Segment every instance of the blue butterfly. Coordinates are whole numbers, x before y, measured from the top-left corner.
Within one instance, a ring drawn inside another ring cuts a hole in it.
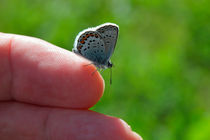
[[[72,51],[84,57],[93,62],[93,63],[96,67],[100,69],[104,69],[111,68],[113,65],[110,60],[110,58],[112,55],[114,51],[118,37],[119,28],[118,25],[111,23],[106,23],[96,27],[90,28],[84,30],[78,34],[75,40],[74,47]]]

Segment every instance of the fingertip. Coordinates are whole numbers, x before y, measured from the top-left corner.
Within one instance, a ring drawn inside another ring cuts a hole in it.
[[[88,139],[113,140],[142,140],[142,139],[137,133],[133,132],[132,131],[128,125],[123,121],[121,119],[109,116],[95,112],[87,110],[78,110],[64,111],[56,109],[56,110],[51,111],[50,119],[48,121],[49,126],[48,127],[48,134],[53,134],[57,133],[58,139],[60,139],[63,137],[70,137],[74,139],[79,136],[80,138],[78,139],[85,139],[90,140]],[[58,121],[55,120],[60,120],[59,123],[53,123]]]
[[[80,99],[81,100],[85,100],[90,102],[83,108],[89,108],[96,104],[99,101],[103,94],[105,85],[104,82],[103,78],[94,65],[88,60],[76,54],[74,54],[76,59],[81,59],[79,63],[78,62],[79,67],[75,72],[75,73],[77,76],[78,80],[77,85],[74,90],[76,94],[82,94],[77,96],[77,100],[79,97]],[[79,91],[83,90],[82,91],[82,92]],[[84,101],[80,101],[82,102]]]
[[[11,46],[11,60],[13,71],[13,77],[12,94],[15,100],[34,104],[59,107],[74,108],[86,109],[91,107],[97,103],[100,99],[103,94],[104,88],[104,82],[102,77],[100,73],[96,72],[92,74],[96,69],[94,65],[84,66],[91,63],[91,62],[84,58],[74,53],[58,47],[40,39],[24,36],[18,35],[14,35],[13,41]]]

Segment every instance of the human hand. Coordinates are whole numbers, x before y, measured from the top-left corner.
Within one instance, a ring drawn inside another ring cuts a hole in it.
[[[93,65],[83,66],[90,63],[89,61],[70,52],[39,39],[25,36],[0,33],[0,139],[4,140],[86,140],[138,140],[142,138],[132,131],[126,123],[120,119],[108,116],[92,111],[87,109],[96,104],[103,94],[104,86],[104,82],[100,74],[97,72],[93,75],[90,74],[96,69]]]

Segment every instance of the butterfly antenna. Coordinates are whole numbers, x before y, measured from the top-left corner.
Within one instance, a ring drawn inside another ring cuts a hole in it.
[[[112,67],[110,70],[110,86],[112,83]]]

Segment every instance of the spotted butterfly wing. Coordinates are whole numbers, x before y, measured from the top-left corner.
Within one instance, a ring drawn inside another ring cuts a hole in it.
[[[75,40],[73,51],[74,52],[81,55],[86,58],[90,60],[99,68],[105,69],[107,68],[111,68],[112,66],[112,62],[111,64],[110,58],[115,48],[116,42],[117,42],[118,34],[119,27],[115,24],[110,23],[106,23],[104,24],[103,24],[94,28],[89,28],[83,31],[78,34]]]
[[[80,33],[79,34],[75,40],[74,49],[73,47],[73,52],[74,52],[83,56],[88,59],[92,61],[97,65],[102,65],[106,63],[106,56],[104,52],[105,52],[105,44],[100,34],[92,29],[91,28],[86,30],[85,30]]]
[[[97,27],[96,26],[96,31],[99,32],[104,41],[105,45],[105,50],[106,58],[109,59],[110,59],[110,58],[114,51],[116,44],[117,41],[119,28],[118,25],[111,23],[106,23],[101,25]]]

